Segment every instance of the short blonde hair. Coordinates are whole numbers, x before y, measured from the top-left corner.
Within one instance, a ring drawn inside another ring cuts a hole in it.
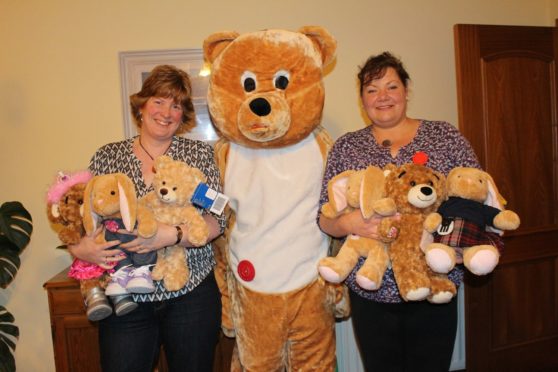
[[[171,65],[157,65],[150,73],[143,83],[140,91],[130,96],[131,113],[137,127],[141,128],[141,110],[150,97],[172,98],[176,104],[180,104],[183,111],[181,123],[176,134],[182,133],[189,130],[195,126],[195,113],[192,101],[192,89],[190,79],[186,72]]]

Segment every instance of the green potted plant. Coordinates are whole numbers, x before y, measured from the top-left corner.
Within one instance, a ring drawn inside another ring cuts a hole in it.
[[[20,266],[20,260],[19,256],[25,247],[28,245],[33,228],[32,219],[30,214],[20,202],[5,202],[0,208],[0,287],[5,288],[12,282]],[[0,305],[0,372],[9,372],[16,371],[14,353],[19,334],[19,329],[14,323],[14,317],[5,307]]]

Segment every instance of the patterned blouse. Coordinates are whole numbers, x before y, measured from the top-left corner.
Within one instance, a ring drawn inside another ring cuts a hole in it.
[[[328,201],[327,184],[332,177],[344,171],[365,169],[368,165],[374,165],[381,168],[392,162],[398,166],[411,162],[414,154],[419,151],[425,152],[428,156],[428,161],[427,165],[435,170],[447,175],[452,168],[459,166],[480,168],[477,158],[470,144],[460,133],[457,129],[447,122],[421,120],[418,130],[411,143],[401,148],[395,158],[391,156],[390,149],[378,144],[372,134],[371,128],[367,127],[341,136],[335,143],[329,154],[321,190],[320,207]],[[362,265],[365,259],[361,257],[357,265],[345,281],[350,290],[367,299],[387,303],[396,303],[404,301],[399,294],[392,270],[389,267],[384,276],[382,284],[378,290],[370,291],[362,289],[356,282],[356,272]],[[459,264],[447,275],[458,287],[463,277],[463,269]]]
[[[142,163],[133,152],[134,137],[126,140],[105,145],[98,149],[91,159],[89,166],[90,171],[95,175],[106,174],[120,172],[126,174],[135,184],[137,197],[141,198],[154,188],[146,186],[142,176],[141,167]],[[202,247],[187,249],[188,264],[190,269],[190,279],[184,287],[177,291],[170,292],[166,290],[161,282],[155,282],[155,292],[148,294],[134,294],[133,297],[135,302],[148,302],[165,300],[183,295],[191,291],[207,277],[212,271],[215,264],[211,242]],[[189,165],[199,169],[206,175],[208,186],[221,192],[219,172],[214,160],[213,148],[205,142],[187,139],[182,137],[173,136],[171,145],[166,154],[174,159],[183,161]],[[221,227],[221,233],[225,228],[225,216],[215,216]]]

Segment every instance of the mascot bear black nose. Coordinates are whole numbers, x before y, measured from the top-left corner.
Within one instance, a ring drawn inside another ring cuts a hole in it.
[[[250,102],[249,106],[252,112],[257,115],[261,117],[262,116],[268,116],[271,111],[271,107],[269,103],[266,99],[262,98],[257,98]]]

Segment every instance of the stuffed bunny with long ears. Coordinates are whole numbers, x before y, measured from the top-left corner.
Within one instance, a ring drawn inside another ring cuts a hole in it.
[[[134,240],[136,235],[121,233],[122,229],[130,233],[136,229],[139,236],[146,238],[153,236],[157,230],[157,223],[151,211],[146,208],[139,207],[134,185],[130,178],[121,172],[96,176],[86,185],[84,199],[84,227],[88,235],[93,234],[98,227],[102,225],[104,229],[104,235],[98,235],[106,241],[118,240],[122,243]],[[114,303],[116,315],[123,315],[135,309],[138,305],[132,301],[131,293],[152,293],[154,289],[150,268],[156,262],[156,252],[141,254],[129,252],[122,248],[122,252],[126,257],[115,266],[116,272],[111,275],[111,280],[106,289],[106,293]]]

